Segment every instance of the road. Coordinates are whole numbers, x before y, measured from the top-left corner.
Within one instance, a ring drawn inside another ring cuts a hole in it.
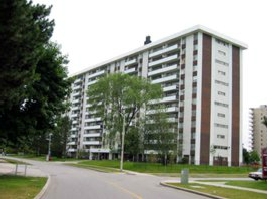
[[[155,199],[153,198],[164,199],[205,199],[206,197],[179,190],[166,187],[160,185],[161,181],[172,178],[166,178],[143,174],[112,173],[107,173],[74,167],[54,162],[48,162],[28,161],[33,165],[38,168],[43,172],[48,174],[50,177],[50,182],[41,199],[92,199],[90,198],[100,199]]]

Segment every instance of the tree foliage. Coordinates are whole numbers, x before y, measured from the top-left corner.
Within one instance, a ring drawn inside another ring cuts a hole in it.
[[[0,6],[0,58],[1,70],[0,77],[1,87],[0,85],[1,113],[3,109],[10,110],[14,105],[19,103],[25,95],[25,86],[31,84],[33,80],[38,78],[35,72],[36,66],[43,53],[43,47],[49,40],[52,35],[54,25],[54,21],[47,18],[50,13],[51,7],[46,8],[44,5],[32,5],[32,2],[28,2],[23,0],[2,0]]]
[[[148,115],[147,116],[145,121],[144,136],[144,149],[147,150],[152,150],[157,152],[163,164],[167,165],[167,161],[170,155],[174,154],[175,156],[176,146],[177,134],[175,130],[176,128],[176,124],[169,121],[168,119],[168,115],[166,114],[165,107],[164,107],[160,105],[154,105],[152,109]]]
[[[67,77],[67,69],[66,65],[68,62],[67,57],[61,54],[60,48],[57,44],[50,42],[54,26],[54,21],[49,19],[51,8],[44,5],[33,5],[31,1],[19,0],[5,0],[0,5],[0,62],[2,71],[0,74],[0,120],[1,124],[0,129],[0,142],[10,142],[20,144],[19,140],[29,140],[34,142],[44,138],[47,132],[54,129],[55,121],[58,115],[62,114],[68,107],[64,102],[65,98],[70,92],[71,79]]]
[[[66,151],[67,143],[69,138],[69,134],[71,126],[71,122],[68,116],[63,116],[65,117],[59,117],[56,124],[56,128],[54,132],[53,131],[52,142],[52,155],[58,157],[62,158],[66,157]]]
[[[123,124],[123,117],[125,117],[125,133],[127,133],[131,124],[134,125],[137,114],[142,110],[143,106],[144,107],[150,103],[150,100],[160,98],[162,94],[161,86],[156,84],[151,84],[149,80],[145,79],[135,76],[130,76],[126,74],[118,73],[109,74],[101,78],[94,84],[90,86],[87,93],[89,97],[89,101],[88,101],[91,106],[90,110],[97,114],[102,119],[105,130],[108,132],[108,137],[104,136],[109,139],[108,145],[112,150],[114,142],[113,141],[116,137],[119,131],[120,142],[122,138]]]

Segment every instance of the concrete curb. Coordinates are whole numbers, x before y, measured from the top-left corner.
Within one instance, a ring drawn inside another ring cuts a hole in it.
[[[213,195],[197,191],[196,191],[189,189],[175,186],[167,184],[166,182],[160,182],[160,185],[167,187],[176,189],[192,193],[204,196],[215,199],[226,199],[226,198]]]
[[[49,175],[48,175],[46,184],[44,186],[40,192],[39,191],[39,195],[38,193],[34,199],[39,199],[43,196],[47,189],[49,185],[51,180],[51,176]]]

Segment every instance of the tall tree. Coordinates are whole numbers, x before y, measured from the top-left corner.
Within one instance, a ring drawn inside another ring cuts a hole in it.
[[[43,53],[43,47],[49,40],[52,35],[54,25],[54,21],[47,18],[50,13],[51,7],[46,7],[43,5],[32,5],[32,1],[20,0],[2,0],[0,6],[0,63],[1,67],[0,80],[0,116],[6,111],[10,110],[15,105],[22,103],[22,98],[24,98],[26,90],[25,87],[33,82],[38,77],[35,72],[36,66]]]
[[[114,140],[119,132],[119,137],[120,143],[122,143],[123,119],[125,119],[124,128],[125,126],[125,134],[127,134],[129,127],[134,124],[136,116],[142,109],[144,107],[150,103],[150,100],[160,98],[162,94],[162,90],[160,85],[156,84],[151,84],[148,80],[135,76],[130,76],[126,74],[120,73],[116,73],[114,74],[109,74],[101,78],[94,84],[90,86],[87,93],[89,97],[89,104],[91,104],[91,110],[96,113],[103,120],[103,124],[105,129],[108,134],[109,135],[104,137],[109,139],[108,146],[112,149],[115,143]]]
[[[51,8],[44,5],[33,5],[31,1],[19,0],[5,0],[0,5],[0,59],[2,72],[0,74],[0,93],[1,97],[0,104],[0,142],[4,140],[16,143],[20,138],[27,137],[31,140],[35,140],[32,136],[37,136],[37,139],[43,139],[46,133],[54,128],[55,118],[64,112],[68,106],[64,103],[65,97],[69,94],[70,90],[71,80],[67,76],[67,70],[66,65],[68,62],[67,57],[61,54],[60,49],[58,45],[49,41],[53,31],[54,21],[48,19]]]

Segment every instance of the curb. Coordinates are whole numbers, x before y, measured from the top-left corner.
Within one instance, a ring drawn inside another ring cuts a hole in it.
[[[223,197],[222,197],[209,194],[197,191],[196,191],[189,189],[175,186],[171,185],[169,185],[165,182],[160,182],[160,185],[167,187],[176,189],[192,193],[204,196],[215,199],[227,199]]]
[[[50,183],[51,179],[50,175],[48,175],[46,184],[44,186],[40,192],[38,193],[34,199],[39,199],[43,196],[47,189]]]

